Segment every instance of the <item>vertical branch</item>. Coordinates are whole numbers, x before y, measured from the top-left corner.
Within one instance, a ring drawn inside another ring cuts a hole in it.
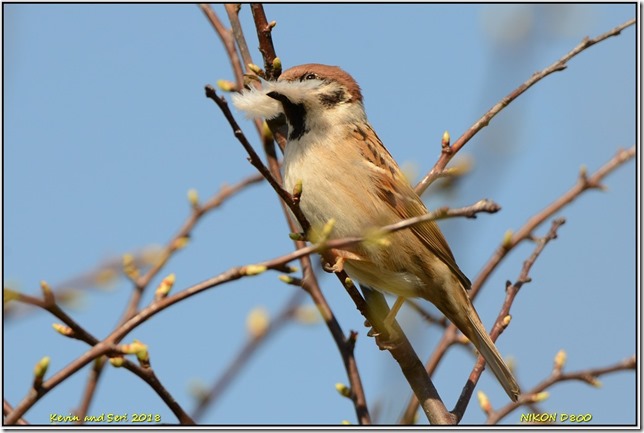
[[[360,424],[370,424],[371,420],[368,411],[364,391],[353,353],[353,340],[346,338],[330,307],[322,293],[314,273],[310,257],[305,256],[300,259],[304,276],[301,287],[308,292],[326,323],[337,345],[347,372],[352,391],[352,398]],[[234,120],[223,100],[214,95],[213,89],[207,89],[207,95],[217,103],[233,128],[235,134],[242,143],[251,157],[251,161],[262,173],[265,177],[270,178],[269,182],[282,198],[280,201],[291,232],[297,232],[298,228],[290,217],[289,209],[294,213],[303,230],[308,231],[308,223],[298,207],[294,205],[291,195],[280,187],[282,183],[280,166],[271,134],[256,121],[256,126],[260,134],[268,163],[268,169],[257,163],[258,157],[246,139]],[[275,68],[276,58],[270,34],[273,25],[267,23],[262,5],[251,5],[255,19],[260,45],[265,60],[266,78],[275,79],[281,72],[280,68]],[[236,41],[245,64],[253,63],[242,31],[238,16],[239,8],[235,5],[225,5]],[[274,133],[283,151],[285,143],[285,137],[276,128]],[[296,248],[301,248],[305,246],[304,241],[295,241]]]
[[[276,79],[281,73],[281,68],[275,68],[275,59],[277,58],[272,40],[272,36],[271,33],[274,26],[274,22],[268,24],[262,4],[251,4],[251,9],[255,23],[256,28],[259,41],[259,48],[264,60],[264,67],[267,79],[272,80]]]
[[[241,24],[239,20],[239,12],[241,8],[241,4],[232,4],[228,3],[224,5],[232,28],[233,35],[243,62],[246,68],[248,64],[253,63],[248,46],[246,42]]]
[[[233,37],[230,30],[226,29],[210,6],[207,4],[199,4],[199,7],[209,20],[223,44],[231,63],[235,79],[235,86],[236,90],[241,90],[243,83],[243,70],[237,53],[235,47]]]

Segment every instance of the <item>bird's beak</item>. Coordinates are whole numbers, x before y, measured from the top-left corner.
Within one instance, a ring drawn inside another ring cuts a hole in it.
[[[271,92],[266,93],[266,97],[267,96],[276,100],[281,101],[284,97],[284,96],[275,91],[271,91]]]

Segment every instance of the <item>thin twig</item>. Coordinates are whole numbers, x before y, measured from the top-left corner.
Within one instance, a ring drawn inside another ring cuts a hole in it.
[[[288,272],[292,269],[286,264],[292,261],[311,254],[333,248],[337,249],[364,241],[364,237],[353,237],[342,239],[334,239],[318,244],[309,246],[279,257],[255,264],[235,267],[175,294],[153,302],[114,330],[107,338],[95,344],[92,348],[44,382],[38,393],[28,395],[6,419],[5,423],[10,424],[23,415],[35,402],[65,379],[98,357],[117,351],[116,343],[120,341],[135,328],[166,308],[205,290],[245,277],[256,275],[270,269],[282,272]],[[432,220],[428,217],[440,218],[449,215],[458,215],[471,216],[474,209],[480,208],[482,212],[486,206],[482,201],[472,206],[453,210],[442,209],[425,215],[423,219],[415,218],[409,219],[407,224],[399,223],[382,227],[381,233],[386,234],[407,228],[412,225],[425,221]],[[373,324],[378,323],[373,316],[367,318],[374,321]],[[400,348],[399,354],[408,353]]]
[[[90,345],[94,345],[98,343],[98,340],[63,311],[55,302],[51,303],[47,302],[44,300],[20,293],[16,293],[15,301],[23,303],[37,307],[49,312],[60,320],[71,329],[71,333],[70,338],[74,338],[85,342]]]
[[[264,67],[267,80],[273,80],[277,79],[281,72],[280,68],[275,68],[275,59],[277,58],[272,40],[271,34],[273,26],[268,23],[262,4],[256,3],[251,5],[251,9],[254,20],[259,42],[259,48],[264,60]]]
[[[225,98],[218,96],[215,90],[212,86],[208,85],[205,88],[206,96],[215,102],[222,112],[233,130],[234,135],[242,145],[249,155],[249,161],[262,175],[285,203],[287,203],[293,212],[295,213],[299,220],[305,221],[304,217],[296,206],[293,205],[293,201],[290,193],[284,190],[277,182],[256,152],[246,137],[234,118]]]
[[[7,416],[6,415],[14,410],[13,408],[6,399],[3,399],[3,415]],[[16,425],[30,425],[27,421],[22,418],[21,418],[17,420]]]
[[[124,362],[123,367],[132,372],[150,386],[170,409],[177,418],[181,425],[196,425],[195,421],[187,414],[167,389],[163,386],[152,368],[143,368],[126,359]]]
[[[88,412],[97,389],[99,381],[105,366],[105,357],[98,357],[95,361],[91,369],[84,388],[79,408],[75,412],[78,417],[78,424],[84,424],[86,415]]]
[[[241,57],[245,67],[249,64],[253,62],[244,36],[242,27],[238,15],[241,8],[241,4],[230,4],[228,3],[224,5],[232,28],[234,38],[236,42]]]
[[[304,273],[302,288],[308,293],[322,317],[334,340],[342,359],[349,381],[351,391],[349,396],[354,405],[358,422],[361,426],[371,424],[371,417],[368,409],[365,392],[354,355],[354,339],[345,337],[345,334],[321,290],[311,262],[311,256],[305,256],[299,259]],[[282,180],[279,163],[276,156],[275,141],[268,134],[264,134],[263,141],[265,151],[271,173],[276,180],[282,185]],[[297,232],[298,228],[292,218],[284,201],[280,200],[283,211],[291,232]],[[306,247],[306,242],[299,240],[295,240],[294,244],[296,249]],[[300,226],[305,227],[310,226],[306,219],[299,222]]]
[[[260,175],[254,174],[231,186],[224,186],[214,195],[204,203],[193,206],[191,214],[161,252],[161,258],[142,276],[135,281],[135,286],[119,324],[123,323],[133,316],[137,310],[144,291],[151,281],[158,274],[175,252],[179,250],[180,240],[188,239],[199,221],[209,212],[221,206],[226,200],[248,187],[263,180]],[[84,419],[94,397],[104,364],[98,364],[90,373],[77,414],[80,419]]]
[[[607,175],[634,157],[635,153],[635,147],[625,150],[619,150],[615,156],[588,178],[583,172],[576,185],[527,221],[512,237],[509,241],[502,242],[491,259],[487,263],[472,285],[470,292],[470,297],[474,298],[489,276],[499,265],[507,254],[521,242],[532,237],[532,232],[547,219],[551,217],[586,191],[593,188],[601,188],[601,183]],[[457,328],[451,323],[446,329],[426,365],[426,370],[431,376],[438,366],[447,351],[457,340]],[[412,396],[400,420],[400,424],[412,424],[419,404],[414,395]]]
[[[233,380],[261,346],[272,336],[276,334],[289,321],[302,301],[303,291],[299,290],[294,292],[275,319],[271,320],[266,330],[259,335],[248,339],[237,355],[233,358],[228,366],[208,392],[201,396],[196,407],[192,413],[192,418],[197,421],[202,418],[206,409],[211,409],[214,404],[227,388]]]
[[[44,301],[27,295],[17,294],[15,301],[29,304],[44,309],[62,321],[70,328],[71,332],[67,337],[78,339],[92,346],[99,345],[99,340],[88,332],[65,314],[57,304]],[[141,377],[163,399],[181,422],[191,424],[188,416],[164,387],[150,368],[145,371],[136,365],[126,360],[123,367]],[[94,366],[86,387],[82,401],[81,408],[75,413],[81,423],[84,419],[104,365],[105,358],[99,355],[94,361]],[[110,348],[100,355],[104,355],[115,350],[112,344]],[[40,397],[50,390],[45,391],[41,390],[34,394]],[[76,370],[69,369],[69,375],[73,374]],[[47,385],[43,384],[43,388]]]
[[[210,22],[220,38],[230,60],[235,78],[235,89],[239,91],[243,86],[243,69],[235,48],[232,32],[231,30],[225,28],[210,5],[206,4],[199,4],[199,6]],[[228,12],[228,4],[226,8]]]
[[[311,265],[310,257],[306,255],[300,258],[301,265],[305,276],[302,286],[310,295],[323,318],[332,335],[342,357],[352,390],[352,396],[358,420],[361,424],[367,424],[371,422],[361,381],[353,353],[353,345],[349,346],[341,328],[321,291]],[[308,222],[289,194],[282,190],[280,169],[272,138],[265,134],[259,120],[255,118],[255,125],[263,142],[269,165],[269,175],[268,180],[281,198],[280,202],[284,210],[287,221],[292,232],[298,231],[285,207],[286,205],[296,217],[304,231],[308,230],[309,226]],[[276,57],[270,36],[271,26],[267,23],[262,5],[251,5],[253,12],[260,44],[263,49],[266,67],[267,78],[276,78],[281,72],[274,62]],[[245,39],[242,33],[238,15],[239,9],[234,5],[225,5],[232,26],[236,41],[245,64],[252,63]],[[263,175],[267,175],[260,160],[237,126],[231,122],[232,116],[226,115],[227,107],[222,107],[223,98],[217,98],[216,102],[225,115],[238,138],[249,154],[251,161]],[[283,151],[284,138],[279,134],[273,134],[280,143]],[[297,249],[305,247],[305,243],[301,241],[294,241]]]
[[[407,305],[414,310],[428,323],[435,324],[439,326],[444,329],[449,325],[449,321],[447,319],[444,315],[437,317],[425,310],[416,300],[412,299],[406,299],[406,305]]]
[[[517,281],[513,284],[508,283],[504,302],[490,333],[491,340],[495,342],[504,330],[506,329],[510,322],[505,320],[509,317],[510,310],[517,295],[523,284],[530,281],[529,274],[530,270],[545,247],[550,241],[556,239],[558,228],[565,223],[565,219],[559,218],[553,221],[550,229],[546,236],[538,240],[535,249],[527,260],[525,260],[521,271]],[[480,355],[452,412],[461,420],[470,401],[472,394],[485,367],[485,359]]]
[[[579,197],[585,191],[592,189],[602,189],[601,181],[610,173],[623,164],[635,156],[635,146],[628,149],[620,149],[614,157],[601,167],[591,176],[587,177],[585,173],[581,172],[576,184],[569,190],[528,220],[517,232],[513,234],[510,240],[502,242],[494,255],[488,262],[472,284],[471,296],[475,296],[480,288],[505,256],[520,243],[525,240],[530,238],[532,232],[546,220]]]
[[[487,424],[496,424],[517,408],[525,404],[533,402],[535,396],[558,383],[566,381],[581,381],[589,384],[592,386],[597,386],[597,378],[610,373],[629,370],[636,370],[637,366],[637,361],[635,355],[631,357],[623,360],[615,364],[604,367],[582,370],[568,373],[564,373],[560,371],[555,371],[548,377],[529,391],[525,392],[521,398],[516,402],[512,402],[497,411],[490,412],[486,421]]]
[[[420,197],[430,184],[440,176],[449,162],[458,151],[482,129],[487,126],[494,117],[523,93],[535,84],[552,73],[564,70],[567,66],[567,62],[572,58],[586,49],[610,37],[619,35],[621,31],[635,23],[635,19],[632,19],[597,37],[592,39],[586,38],[568,53],[558,60],[546,68],[534,74],[526,81],[491,108],[460,137],[450,146],[443,146],[441,155],[435,165],[421,181],[416,185],[415,190]]]

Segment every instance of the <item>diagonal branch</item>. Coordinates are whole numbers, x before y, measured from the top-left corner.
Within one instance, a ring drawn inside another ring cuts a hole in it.
[[[484,267],[475,280],[472,285],[471,296],[474,297],[481,287],[505,256],[520,243],[525,240],[530,238],[532,232],[547,219],[571,203],[576,199],[584,192],[591,189],[603,189],[601,183],[604,178],[613,171],[631,159],[635,156],[635,146],[628,149],[620,149],[613,158],[612,158],[588,178],[583,169],[576,184],[569,190],[528,220],[509,240],[504,240],[493,256]]]
[[[504,240],[473,283],[469,295],[474,298],[493,271],[502,261],[505,256],[521,242],[531,238],[533,231],[547,219],[551,217],[573,201],[586,191],[590,189],[601,188],[601,183],[606,176],[616,169],[624,164],[635,156],[635,146],[625,150],[619,150],[615,156],[589,177],[583,171],[576,185],[530,219],[508,240]],[[457,328],[451,323],[445,330],[441,339],[425,366],[427,371],[431,376],[449,348],[458,341],[457,334]],[[401,424],[412,424],[418,408],[418,401],[412,396],[401,419]]]
[[[620,371],[637,370],[637,360],[634,354],[633,356],[609,366],[589,369],[566,373],[561,372],[559,369],[555,369],[550,376],[545,379],[529,391],[525,392],[523,397],[516,402],[512,402],[497,411],[490,411],[485,424],[496,424],[514,410],[522,405],[530,403],[539,400],[540,394],[557,383],[568,381],[581,381],[596,387],[599,386],[598,378],[604,375]]]
[[[553,221],[550,229],[546,236],[537,240],[537,244],[534,250],[528,259],[524,261],[523,267],[517,280],[513,285],[508,282],[506,289],[506,296],[500,312],[490,333],[491,340],[495,342],[509,324],[511,319],[510,312],[511,307],[519,291],[523,284],[530,281],[529,272],[546,245],[552,240],[557,239],[557,231],[559,227],[565,223],[565,219],[559,218]],[[475,387],[485,367],[485,361],[482,356],[479,356],[475,365],[461,394],[453,411],[460,422],[468,405]]]
[[[271,320],[266,330],[259,335],[248,339],[247,341],[208,392],[198,398],[197,406],[192,413],[192,418],[198,421],[203,415],[206,410],[212,408],[213,404],[220,398],[233,380],[254,354],[268,339],[279,331],[293,316],[297,308],[300,304],[303,291],[297,290],[290,298],[275,319]]]
[[[144,291],[154,277],[156,277],[174,253],[180,249],[181,240],[189,238],[193,230],[204,215],[220,206],[231,197],[250,186],[263,180],[260,175],[254,174],[231,186],[223,186],[219,192],[202,204],[197,203],[193,205],[192,212],[177,232],[163,249],[160,259],[142,276],[136,279],[135,286],[119,324],[125,323],[130,318],[135,315]],[[90,373],[77,414],[83,420],[88,411],[95,393],[98,381],[104,368],[104,363],[94,365]],[[97,344],[92,342],[84,340],[90,344]]]
[[[205,88],[206,96],[215,102],[222,112],[233,130],[234,135],[242,145],[249,155],[249,162],[258,170],[284,202],[286,203],[300,221],[307,221],[297,205],[296,207],[290,193],[284,190],[272,175],[252,146],[237,123],[231,111],[225,98],[218,96],[215,90],[212,86],[208,85]],[[302,227],[305,231],[309,227]]]
[[[460,137],[451,146],[447,145],[442,147],[442,153],[435,165],[421,181],[416,185],[415,189],[418,195],[422,195],[429,185],[441,176],[446,167],[449,162],[458,151],[482,129],[487,126],[494,117],[518,97],[539,81],[555,72],[564,70],[567,66],[567,62],[575,56],[590,47],[610,37],[619,35],[621,31],[635,23],[635,19],[631,19],[607,32],[592,39],[586,38],[568,53],[546,68],[533,74],[531,77],[492,107]]]

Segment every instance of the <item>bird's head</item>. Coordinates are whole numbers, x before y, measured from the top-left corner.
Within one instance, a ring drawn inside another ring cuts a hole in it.
[[[234,105],[251,117],[276,118],[283,113],[289,126],[289,140],[297,140],[310,131],[324,129],[352,122],[365,120],[362,95],[359,86],[351,75],[336,66],[317,64],[304,64],[288,69],[275,82],[264,82],[261,90],[251,89],[233,97]]]

